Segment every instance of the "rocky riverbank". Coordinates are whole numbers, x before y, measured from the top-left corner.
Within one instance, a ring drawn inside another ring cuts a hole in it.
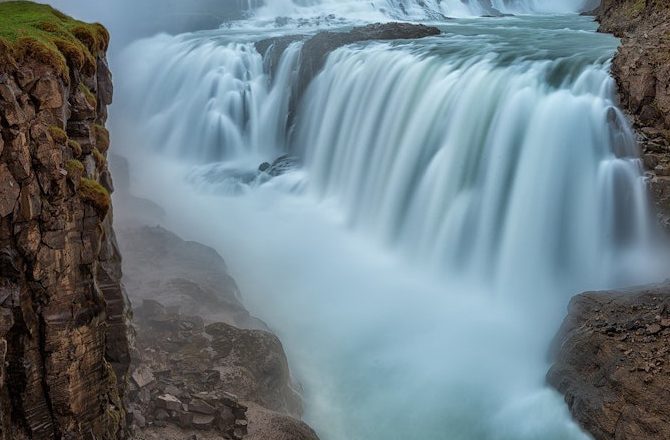
[[[635,288],[609,292],[591,292],[576,296],[570,303],[568,314],[557,336],[552,355],[556,362],[547,375],[548,382],[563,394],[574,417],[596,440],[670,439],[670,301],[670,283],[661,285]],[[621,106],[629,115],[637,133],[652,197],[662,226],[670,229],[670,4],[663,0],[604,0],[595,12],[602,32],[610,32],[623,40],[613,60],[612,73],[618,85]]]
[[[566,401],[576,420],[597,440],[664,440],[670,437],[670,283],[662,285],[602,292],[589,292],[574,297],[570,304],[568,316],[564,322],[555,341],[554,354],[556,360],[547,377],[550,384],[565,395]]]
[[[129,364],[128,305],[121,280],[121,263],[112,222],[110,197],[113,187],[106,159],[110,136],[104,126],[112,96],[111,76],[105,57],[109,36],[101,25],[90,25],[72,19],[49,7],[27,2],[0,3],[0,440],[111,439],[126,439],[125,391]]]
[[[226,271],[224,260],[212,249],[198,243],[185,241],[163,228],[144,226],[132,223],[119,228],[119,241],[124,260],[124,278],[135,313],[134,325],[137,337],[132,359],[130,390],[130,421],[134,438],[151,440],[203,438],[317,440],[316,434],[300,420],[303,408],[296,381],[291,377],[287,359],[279,339],[260,321],[250,316],[240,301],[240,294],[234,281]]]
[[[664,0],[603,0],[600,7],[596,10],[601,32],[612,33],[623,40],[614,58],[612,66],[612,73],[619,87],[620,105],[631,117],[638,135],[651,190],[661,223],[666,229],[670,229],[670,4]]]

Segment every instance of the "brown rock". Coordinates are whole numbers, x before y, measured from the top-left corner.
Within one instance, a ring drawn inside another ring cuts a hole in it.
[[[21,190],[17,182],[15,181],[6,164],[0,162],[0,217],[5,217],[9,215],[13,212]]]
[[[635,336],[640,329],[643,334],[659,335],[663,327],[656,323],[659,311],[670,311],[670,284],[608,292],[589,292],[574,297],[569,306],[569,312],[555,341],[555,362],[547,376],[549,383],[565,395],[565,399],[575,418],[597,440],[658,440],[670,438],[670,418],[670,377],[663,369],[670,361],[667,338],[654,336]],[[604,319],[609,328],[617,328],[633,337],[614,337],[601,324]]]
[[[64,103],[63,100],[61,81],[54,76],[44,76],[39,78],[38,78],[34,87],[30,93],[37,101],[40,109],[54,109],[62,107]]]

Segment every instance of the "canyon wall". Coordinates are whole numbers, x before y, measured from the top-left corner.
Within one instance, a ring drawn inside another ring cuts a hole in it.
[[[611,33],[623,40],[613,60],[612,73],[619,87],[620,105],[632,118],[634,127],[639,135],[640,143],[654,201],[659,213],[659,219],[666,229],[670,228],[670,4],[665,0],[603,0],[597,11],[597,20],[601,23],[599,31]]]
[[[555,340],[552,355],[555,362],[547,376],[548,382],[562,393],[575,419],[597,440],[658,440],[670,438],[670,299],[670,283],[603,292],[589,292],[578,295],[571,301],[566,318]],[[670,6],[666,0],[604,0],[596,11],[601,31],[612,33],[623,40],[613,60],[612,73],[619,87],[620,105],[629,115],[638,135],[647,178],[661,223],[667,230],[670,225]]]
[[[129,309],[121,278],[121,266],[112,223],[112,212],[109,193],[114,189],[106,161],[110,137],[104,126],[112,96],[112,82],[105,55],[109,37],[103,26],[80,23],[46,6],[23,2],[0,3],[0,440],[38,439],[125,439],[124,393],[129,362]]]

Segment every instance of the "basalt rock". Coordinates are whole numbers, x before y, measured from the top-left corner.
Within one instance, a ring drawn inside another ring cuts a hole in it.
[[[0,440],[121,439],[126,437],[125,383],[129,365],[128,306],[121,278],[120,256],[116,245],[108,191],[99,184],[106,173],[105,150],[98,151],[95,138],[90,138],[86,152],[74,139],[105,124],[107,106],[111,103],[112,86],[104,50],[89,54],[97,59],[97,71],[83,72],[70,65],[67,77],[42,60],[26,56],[17,64],[0,66]],[[84,88],[90,99],[81,99]]]
[[[391,23],[377,23],[355,28],[348,32],[336,32],[322,31],[307,39],[304,35],[286,36],[262,40],[256,43],[256,48],[264,57],[265,62],[275,69],[284,50],[293,42],[306,39],[301,50],[301,58],[297,86],[291,100],[290,109],[290,116],[294,115],[294,111],[304,92],[314,77],[322,70],[329,54],[340,47],[354,43],[375,40],[389,40],[418,39],[438,35],[442,32],[436,27],[407,23],[393,22]]]
[[[610,32],[623,40],[613,60],[612,73],[618,84],[621,107],[631,116],[638,135],[651,190],[661,223],[666,229],[670,227],[670,3],[664,0],[603,0],[596,12],[601,32]]]

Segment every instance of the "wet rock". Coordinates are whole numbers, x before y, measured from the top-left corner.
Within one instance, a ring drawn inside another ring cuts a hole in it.
[[[394,22],[390,23],[377,23],[355,28],[348,32],[336,32],[322,31],[307,39],[301,48],[301,60],[298,78],[298,84],[289,106],[289,116],[293,117],[298,104],[305,90],[314,77],[321,71],[329,54],[338,48],[352,43],[374,40],[386,40],[415,39],[438,35],[442,32],[438,28],[417,24],[413,24],[402,22]],[[291,42],[305,39],[305,36],[295,35],[263,40],[256,43],[257,51],[264,55],[264,60],[272,66],[276,66],[281,55]]]

